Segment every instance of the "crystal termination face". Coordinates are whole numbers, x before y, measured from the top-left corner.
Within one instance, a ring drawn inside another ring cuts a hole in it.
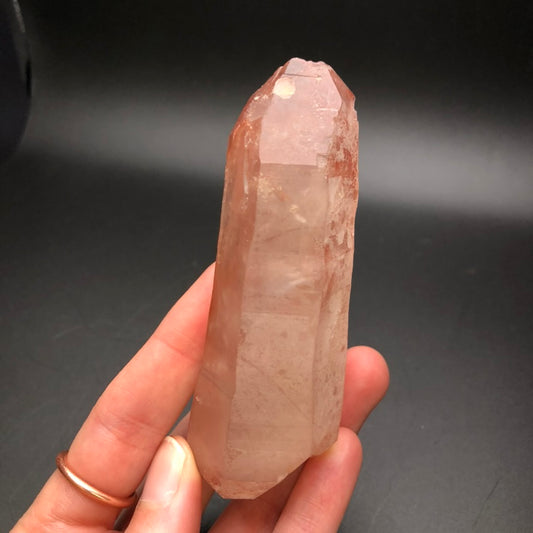
[[[255,498],[277,484],[312,455],[320,454],[336,441],[340,421],[343,392],[349,300],[353,265],[354,223],[358,194],[358,125],[353,94],[328,64],[294,58],[283,66],[250,98],[230,135],[214,286],[203,364],[194,395],[188,437],[202,475],[223,498]]]

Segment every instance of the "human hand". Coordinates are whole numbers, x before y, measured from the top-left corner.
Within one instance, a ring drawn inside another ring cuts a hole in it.
[[[187,417],[176,427],[176,436],[165,438],[192,394],[201,364],[214,271],[211,265],[174,306],[147,342],[108,386],[94,407],[75,438],[68,453],[68,466],[83,480],[105,493],[122,497],[132,494],[146,477],[143,490],[125,532],[180,533],[198,532],[200,526],[201,512],[213,492],[201,480],[191,451],[186,441]],[[366,418],[385,394],[390,379],[386,363],[379,353],[367,346],[348,349],[342,421],[337,442],[324,454],[312,458],[277,486],[255,500],[235,500],[230,503],[211,529],[211,533],[268,532],[323,532],[337,531],[357,479],[362,459],[361,445],[356,435]],[[99,533],[111,530],[119,513],[118,509],[91,499],[71,484],[57,469],[51,476],[31,506],[15,526],[11,533],[67,531]]]

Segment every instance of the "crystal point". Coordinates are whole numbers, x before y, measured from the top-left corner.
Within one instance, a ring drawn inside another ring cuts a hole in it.
[[[358,193],[358,127],[353,95],[328,64],[293,58],[281,68],[248,100],[230,136],[213,294],[202,370],[195,390],[188,437],[203,476],[221,496],[229,498],[254,498],[270,489],[311,456],[325,451],[337,438],[342,403],[349,300],[353,258],[354,222]]]

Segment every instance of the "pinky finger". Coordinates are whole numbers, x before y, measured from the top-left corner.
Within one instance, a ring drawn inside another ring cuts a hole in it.
[[[143,532],[160,533],[180,533],[197,532],[200,526],[201,510],[201,478],[199,474],[191,451],[185,440],[181,437],[166,437],[160,446],[149,469],[143,491],[126,533],[139,533]]]
[[[275,533],[319,533],[337,532],[354,488],[360,470],[362,459],[362,449],[358,437],[350,430],[346,428],[341,428],[337,442],[328,450],[321,455],[308,460],[294,488],[274,530]]]

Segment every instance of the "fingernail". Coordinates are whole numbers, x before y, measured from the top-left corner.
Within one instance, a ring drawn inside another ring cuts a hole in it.
[[[160,505],[164,505],[169,503],[178,490],[185,460],[187,455],[177,439],[170,437],[166,437],[163,441],[154,458],[150,467],[140,501],[149,502]]]

